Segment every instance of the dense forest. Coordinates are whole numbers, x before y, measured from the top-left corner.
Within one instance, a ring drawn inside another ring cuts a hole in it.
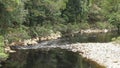
[[[70,33],[81,30],[82,29],[108,29],[112,30],[113,29],[118,29],[120,32],[120,0],[0,0],[0,50],[1,48],[0,53],[4,52],[3,48],[4,42],[3,40],[7,40],[7,43],[12,43],[10,42],[18,41],[24,39],[30,39],[30,38],[46,36],[51,35],[49,34],[59,32],[62,34]]]

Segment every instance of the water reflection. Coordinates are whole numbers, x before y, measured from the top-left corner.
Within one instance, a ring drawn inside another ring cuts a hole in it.
[[[95,42],[110,42],[113,37],[117,37],[120,35],[116,32],[118,31],[112,31],[114,32],[102,33],[95,33],[85,34],[87,33],[81,34],[80,33],[73,35],[75,36],[69,35],[65,36],[64,38],[65,40],[63,42],[65,41],[71,43],[81,42],[82,43]]]
[[[33,50],[21,50],[15,53],[10,55],[10,57],[7,61],[3,66],[2,68],[95,68],[97,67],[92,67],[95,66],[95,65],[92,66],[90,63],[85,61],[81,56],[75,53],[65,50],[58,49],[54,49],[49,51]]]

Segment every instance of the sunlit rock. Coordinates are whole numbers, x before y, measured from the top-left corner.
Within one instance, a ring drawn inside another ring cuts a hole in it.
[[[17,52],[15,50],[11,50],[11,48],[9,47],[5,47],[5,52],[8,53],[12,53]]]

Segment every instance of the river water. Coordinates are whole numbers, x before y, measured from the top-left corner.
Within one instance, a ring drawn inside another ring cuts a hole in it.
[[[1,68],[97,68],[101,67],[97,65],[89,61],[89,62],[81,57],[78,53],[73,53],[73,52],[61,49],[53,49],[49,51],[39,50],[19,50],[15,53],[11,54],[7,61],[4,64],[3,62],[3,67]]]
[[[92,43],[101,42],[99,43],[110,42],[111,41],[113,37],[118,37],[120,34],[119,35],[117,31],[111,31],[113,32],[103,33],[84,33],[82,34],[78,33],[72,36],[73,35],[70,35],[64,36],[65,40],[63,41],[70,43],[77,43],[77,42],[81,43],[85,43],[94,42]]]
[[[19,50],[15,53],[11,53],[9,59],[8,57],[7,61],[2,63],[3,66],[0,68],[105,68],[95,63],[90,61],[86,60],[88,59],[82,58],[83,57],[77,54],[79,53],[73,53],[73,52],[61,49],[56,48],[58,49],[53,49],[48,51],[44,50],[36,49],[20,50]],[[46,45],[60,44],[59,45],[63,44],[67,44],[80,42],[80,43],[97,42],[110,42],[113,37],[115,37],[119,36],[119,34],[115,32],[112,32],[108,33],[100,33],[84,34],[76,34],[73,36],[72,37],[71,35],[65,36],[59,40],[50,42],[51,43]],[[47,42],[46,40],[45,42]]]

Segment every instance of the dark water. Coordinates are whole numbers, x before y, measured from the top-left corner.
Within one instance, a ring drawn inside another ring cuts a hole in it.
[[[78,53],[74,53],[70,51],[58,49],[53,49],[49,51],[35,50],[20,50],[15,53],[10,55],[10,56],[3,66],[2,68],[100,68],[96,66],[98,65],[94,65],[93,63],[90,63],[82,58]]]
[[[106,42],[110,42],[111,41],[113,37],[117,37],[120,36],[120,33],[119,35],[117,31],[111,31],[113,32],[103,33],[95,33],[85,34],[87,33],[81,34],[80,33],[73,35],[68,35],[64,37],[65,41],[66,42],[70,43],[74,43],[78,42],[83,43],[94,42],[92,43],[98,42],[102,42],[100,43]],[[63,42],[64,42],[64,41],[63,40]]]
[[[112,38],[120,36],[120,34],[116,31],[111,31],[113,32],[103,33],[95,33],[85,34],[87,33],[82,34],[78,33],[73,35],[70,34],[62,37],[62,38],[56,40],[44,41],[39,44],[40,45],[61,45],[75,43],[95,43],[99,42],[100,43],[111,42],[112,40]]]
[[[87,60],[83,58],[79,55],[77,54],[79,53],[74,53],[70,51],[58,49],[53,49],[49,51],[42,50],[38,49],[34,50],[18,50],[16,53],[10,54],[10,56],[7,61],[2,63],[3,66],[0,68],[105,68],[103,67],[102,67],[95,63]],[[84,43],[93,42],[110,42],[113,37],[116,37],[120,35],[116,32],[110,32],[108,33],[100,33],[84,34],[75,34],[74,36],[70,35],[66,36],[59,40],[46,41],[40,44],[43,45],[55,45],[53,44],[57,45],[73,43],[80,42]]]

